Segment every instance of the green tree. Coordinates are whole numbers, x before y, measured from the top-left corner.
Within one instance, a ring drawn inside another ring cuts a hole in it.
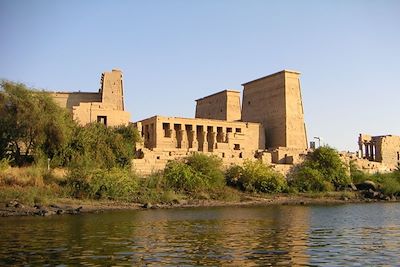
[[[295,187],[298,186],[300,191],[324,191],[330,188],[329,183],[337,189],[347,186],[351,181],[349,174],[347,172],[345,163],[341,160],[337,151],[329,146],[324,146],[318,148],[308,155],[305,161],[295,169],[291,175],[290,174],[291,185]]]
[[[140,137],[137,129],[133,127],[133,125],[113,127],[107,127],[103,124],[99,123],[92,123],[81,127],[77,127],[74,129],[73,136],[65,148],[59,152],[58,157],[61,165],[66,166],[92,168],[105,168],[109,169],[115,167],[129,167],[134,156],[136,142],[140,142]]]
[[[73,126],[72,120],[66,110],[57,106],[47,93],[28,89],[25,85],[6,81],[1,82],[0,99],[0,154],[1,158],[8,157],[17,165],[22,165],[31,161],[41,155],[51,158],[66,144],[69,139]]]

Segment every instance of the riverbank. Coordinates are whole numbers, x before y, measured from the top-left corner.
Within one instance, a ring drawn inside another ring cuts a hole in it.
[[[383,200],[366,198],[361,194],[357,192],[328,192],[324,193],[290,194],[278,194],[258,196],[254,196],[242,194],[239,201],[214,200],[208,199],[199,199],[179,200],[168,203],[136,203],[115,201],[97,200],[58,199],[55,203],[47,205],[26,205],[17,201],[11,201],[7,203],[0,203],[0,217],[19,216],[40,216],[63,215],[67,214],[74,215],[85,213],[99,213],[107,211],[124,210],[157,209],[185,208],[204,207],[213,207],[271,205],[327,205],[353,203],[386,202],[396,202],[400,200],[395,198]]]

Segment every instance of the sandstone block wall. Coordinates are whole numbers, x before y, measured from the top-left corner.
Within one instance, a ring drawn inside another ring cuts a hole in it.
[[[72,113],[73,119],[82,125],[93,122],[100,122],[110,126],[125,125],[129,123],[130,118],[130,114],[124,110],[123,90],[122,77],[122,71],[113,69],[111,72],[104,72],[101,77],[101,87],[97,93],[79,92],[63,92],[49,93],[52,97],[60,106],[68,109]]]
[[[266,142],[266,148],[289,147],[303,149],[307,149],[307,141],[300,87],[299,76],[299,72],[285,70],[244,84],[244,89],[243,93],[242,114],[242,121],[261,122],[265,130]]]
[[[157,149],[162,150],[181,149],[191,151],[213,152],[214,151],[228,152],[237,151],[256,151],[264,146],[264,137],[261,125],[258,123],[234,122],[219,120],[182,118],[155,116],[141,121],[136,124],[143,138],[145,148],[153,150]]]
[[[51,96],[58,105],[67,109],[72,110],[74,106],[78,106],[80,103],[101,102],[102,100],[102,96],[100,92],[100,91],[96,93],[84,92],[60,92],[50,93]]]
[[[196,108],[195,117],[198,118],[214,119],[219,120],[234,121],[241,120],[240,91],[229,90],[225,90],[196,100]]]

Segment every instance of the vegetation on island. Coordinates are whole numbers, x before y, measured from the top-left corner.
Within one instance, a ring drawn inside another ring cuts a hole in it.
[[[335,191],[346,192],[351,183],[360,183],[367,180],[375,182],[380,190],[387,195],[400,195],[400,170],[384,174],[367,174],[358,169],[351,162],[349,167],[341,160],[337,151],[327,146],[317,148],[305,158],[304,162],[294,167],[287,178],[259,160],[246,160],[242,166],[233,165],[225,169],[219,157],[196,153],[182,159],[168,162],[164,170],[146,177],[140,177],[132,170],[131,162],[134,157],[136,143],[140,141],[140,136],[133,126],[106,127],[102,124],[96,123],[81,126],[74,122],[67,110],[61,108],[44,92],[28,89],[25,85],[2,81],[0,92],[0,201],[17,200],[27,204],[48,204],[64,199],[95,200],[107,200],[146,203],[173,203],[193,199],[210,199],[230,201],[239,201],[246,196],[261,196],[284,193],[295,194],[316,194]]]

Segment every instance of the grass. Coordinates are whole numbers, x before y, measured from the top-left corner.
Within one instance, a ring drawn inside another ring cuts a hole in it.
[[[3,168],[0,172],[0,201],[5,202],[13,200],[17,200],[22,203],[31,205],[40,203],[41,204],[47,204],[54,201],[63,195],[63,189],[57,184],[62,178],[59,171],[49,172],[45,169],[35,166],[30,167],[16,168]]]

